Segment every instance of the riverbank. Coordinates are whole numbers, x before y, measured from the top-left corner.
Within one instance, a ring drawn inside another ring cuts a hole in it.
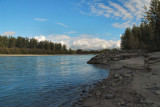
[[[124,55],[125,54],[118,55],[120,56],[119,59],[115,58],[109,58],[110,60],[113,59],[110,63],[105,59],[101,58],[100,60],[110,66],[110,72],[108,78],[103,80],[104,81],[100,82],[93,88],[87,93],[89,94],[77,103],[77,104],[83,107],[117,107],[121,106],[130,107],[159,107],[160,105],[160,78],[159,80],[160,74],[160,52],[156,52],[154,53],[133,55],[135,57],[122,58],[123,60],[120,59],[120,57]],[[93,57],[92,62],[95,62],[94,59]],[[102,57],[102,55],[98,56],[95,57]]]
[[[62,55],[94,55],[92,54],[52,54],[54,55],[46,54],[0,54],[0,57],[10,57],[23,56],[49,56]]]
[[[14,56],[12,57],[17,56],[54,56],[52,55],[45,55],[41,54],[43,55],[33,54],[0,54],[1,57],[6,57],[10,56],[8,57]]]

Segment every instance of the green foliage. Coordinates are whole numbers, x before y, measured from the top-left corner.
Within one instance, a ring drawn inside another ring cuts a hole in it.
[[[145,16],[145,20],[143,20],[139,26],[135,26],[135,25],[131,28],[127,28],[121,38],[121,49],[126,50],[133,50],[140,49],[144,50],[155,51],[160,50],[160,1],[158,0],[151,0],[151,2],[149,10],[146,9]]]
[[[61,43],[56,43],[50,42],[46,40],[47,41],[42,41],[38,42],[36,39],[32,38],[32,39],[20,37],[20,36],[16,38],[14,37],[8,36],[10,37],[5,36],[1,36],[0,34],[0,54],[65,54],[63,53],[71,54],[68,52],[72,52],[72,50],[69,51],[64,44],[62,47]]]
[[[16,38],[12,37],[7,38],[9,39],[9,46],[7,47],[11,48],[16,47]]]
[[[66,46],[67,45],[63,45],[60,43],[55,43],[45,40],[47,41],[42,41],[38,42],[36,39],[32,38],[32,39],[20,37],[20,36],[16,38],[14,37],[0,36],[0,54],[97,54],[102,52],[105,50],[84,50],[80,49],[76,50],[72,50],[70,47],[69,51]]]

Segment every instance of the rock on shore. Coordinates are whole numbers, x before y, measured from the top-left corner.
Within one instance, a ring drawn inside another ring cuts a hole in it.
[[[105,52],[101,54],[97,55],[89,60],[87,63],[90,64],[108,64],[113,61],[117,61],[126,59],[134,57],[142,56],[143,55],[141,51],[131,51],[133,50],[129,51],[121,50],[115,50],[117,51]]]

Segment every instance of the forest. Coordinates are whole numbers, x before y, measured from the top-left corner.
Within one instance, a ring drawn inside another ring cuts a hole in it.
[[[37,40],[33,38],[29,39],[29,38],[20,37],[20,36],[16,38],[11,36],[1,36],[0,34],[0,54],[97,54],[102,52],[105,50],[88,50],[76,49],[78,50],[67,49],[66,45],[62,45],[61,43],[55,43],[50,41],[44,40],[46,41],[40,41],[40,42]]]
[[[160,1],[158,0],[151,0],[150,6],[148,10],[145,6],[145,8],[144,17],[141,22],[139,26],[133,25],[133,27],[131,28],[126,28],[125,33],[122,35],[121,40],[121,49],[124,50],[146,50],[150,52],[155,51],[159,51],[160,49]]]

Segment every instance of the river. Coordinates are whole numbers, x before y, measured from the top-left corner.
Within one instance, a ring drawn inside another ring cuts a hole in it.
[[[17,57],[0,57],[0,107],[55,107],[62,106],[67,107],[71,106],[72,103],[77,100],[80,96],[79,96],[82,91],[82,90],[87,88],[94,83],[103,79],[107,77],[109,71],[98,66],[92,65],[85,63],[94,55],[57,55],[53,56],[39,56]]]

